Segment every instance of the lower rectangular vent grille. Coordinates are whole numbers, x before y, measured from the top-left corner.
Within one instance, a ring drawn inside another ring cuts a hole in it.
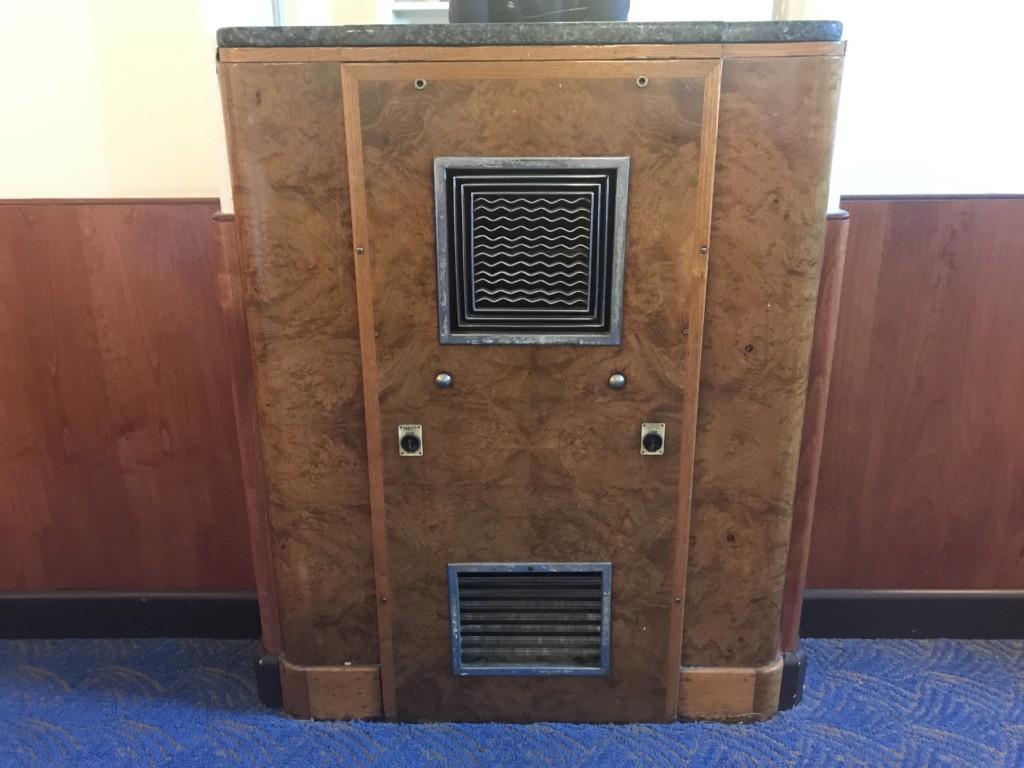
[[[449,565],[454,672],[458,675],[604,675],[609,671],[610,608],[610,563],[477,563]]]

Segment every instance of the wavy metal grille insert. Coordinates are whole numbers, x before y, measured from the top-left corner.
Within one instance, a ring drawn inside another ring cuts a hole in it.
[[[600,675],[608,673],[610,665],[610,631],[611,567],[609,563],[483,563],[449,565],[453,650],[453,667],[456,675],[538,675],[549,674]]]
[[[435,162],[440,332],[442,343],[571,344],[617,344],[620,340],[628,158],[438,158]]]

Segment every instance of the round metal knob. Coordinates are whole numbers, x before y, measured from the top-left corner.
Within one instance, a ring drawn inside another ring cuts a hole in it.
[[[450,374],[443,372],[435,376],[435,384],[440,389],[446,389],[451,387],[453,382]]]
[[[661,449],[663,445],[663,439],[661,435],[652,431],[643,436],[642,440],[642,444],[645,450],[651,453],[655,453]]]
[[[421,440],[416,436],[412,434],[406,434],[401,438],[400,443],[402,449],[407,453],[416,453],[420,450],[421,444]]]
[[[626,385],[626,377],[620,373],[616,373],[611,375],[608,381],[608,386],[614,390],[622,390]]]

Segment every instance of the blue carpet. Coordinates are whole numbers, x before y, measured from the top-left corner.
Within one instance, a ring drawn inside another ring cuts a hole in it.
[[[302,722],[263,708],[257,699],[249,664],[251,645],[248,641],[180,640],[0,641],[0,766],[256,765],[311,766],[618,766],[1024,766],[1024,641],[807,641],[810,660],[804,704],[759,725],[688,724],[615,726],[539,725],[413,725]]]

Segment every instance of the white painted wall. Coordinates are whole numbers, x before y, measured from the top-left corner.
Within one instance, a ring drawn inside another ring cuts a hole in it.
[[[214,29],[225,23],[269,23],[270,3],[247,0],[24,0],[4,0],[0,17],[0,69],[4,74],[4,96],[0,102],[0,198],[67,197],[170,197],[217,196],[222,184],[223,144],[215,65]]]
[[[215,30],[220,26],[270,24],[271,0],[0,0],[0,71],[4,71],[4,94],[0,102],[0,198],[209,197],[221,195],[230,210],[226,158],[215,69]],[[837,18],[845,22],[849,44],[833,181],[835,194],[1024,193],[1024,87],[1016,37],[1024,27],[1024,3],[1017,0],[935,0],[930,3],[889,0],[776,0],[776,11],[788,18]],[[773,0],[695,0],[685,3],[662,0],[632,0],[631,20],[767,19],[772,15]],[[311,24],[372,23],[391,17],[387,0],[281,0],[286,22]]]
[[[771,20],[773,12],[773,0],[630,0],[629,21],[750,21]]]
[[[1024,26],[1024,2],[1017,0],[934,0],[916,3],[905,0],[782,0],[780,10],[789,18],[833,18],[843,21],[848,44],[841,98],[832,184],[834,194],[953,194],[1024,193],[1024,67],[1021,63],[1020,36]]]

